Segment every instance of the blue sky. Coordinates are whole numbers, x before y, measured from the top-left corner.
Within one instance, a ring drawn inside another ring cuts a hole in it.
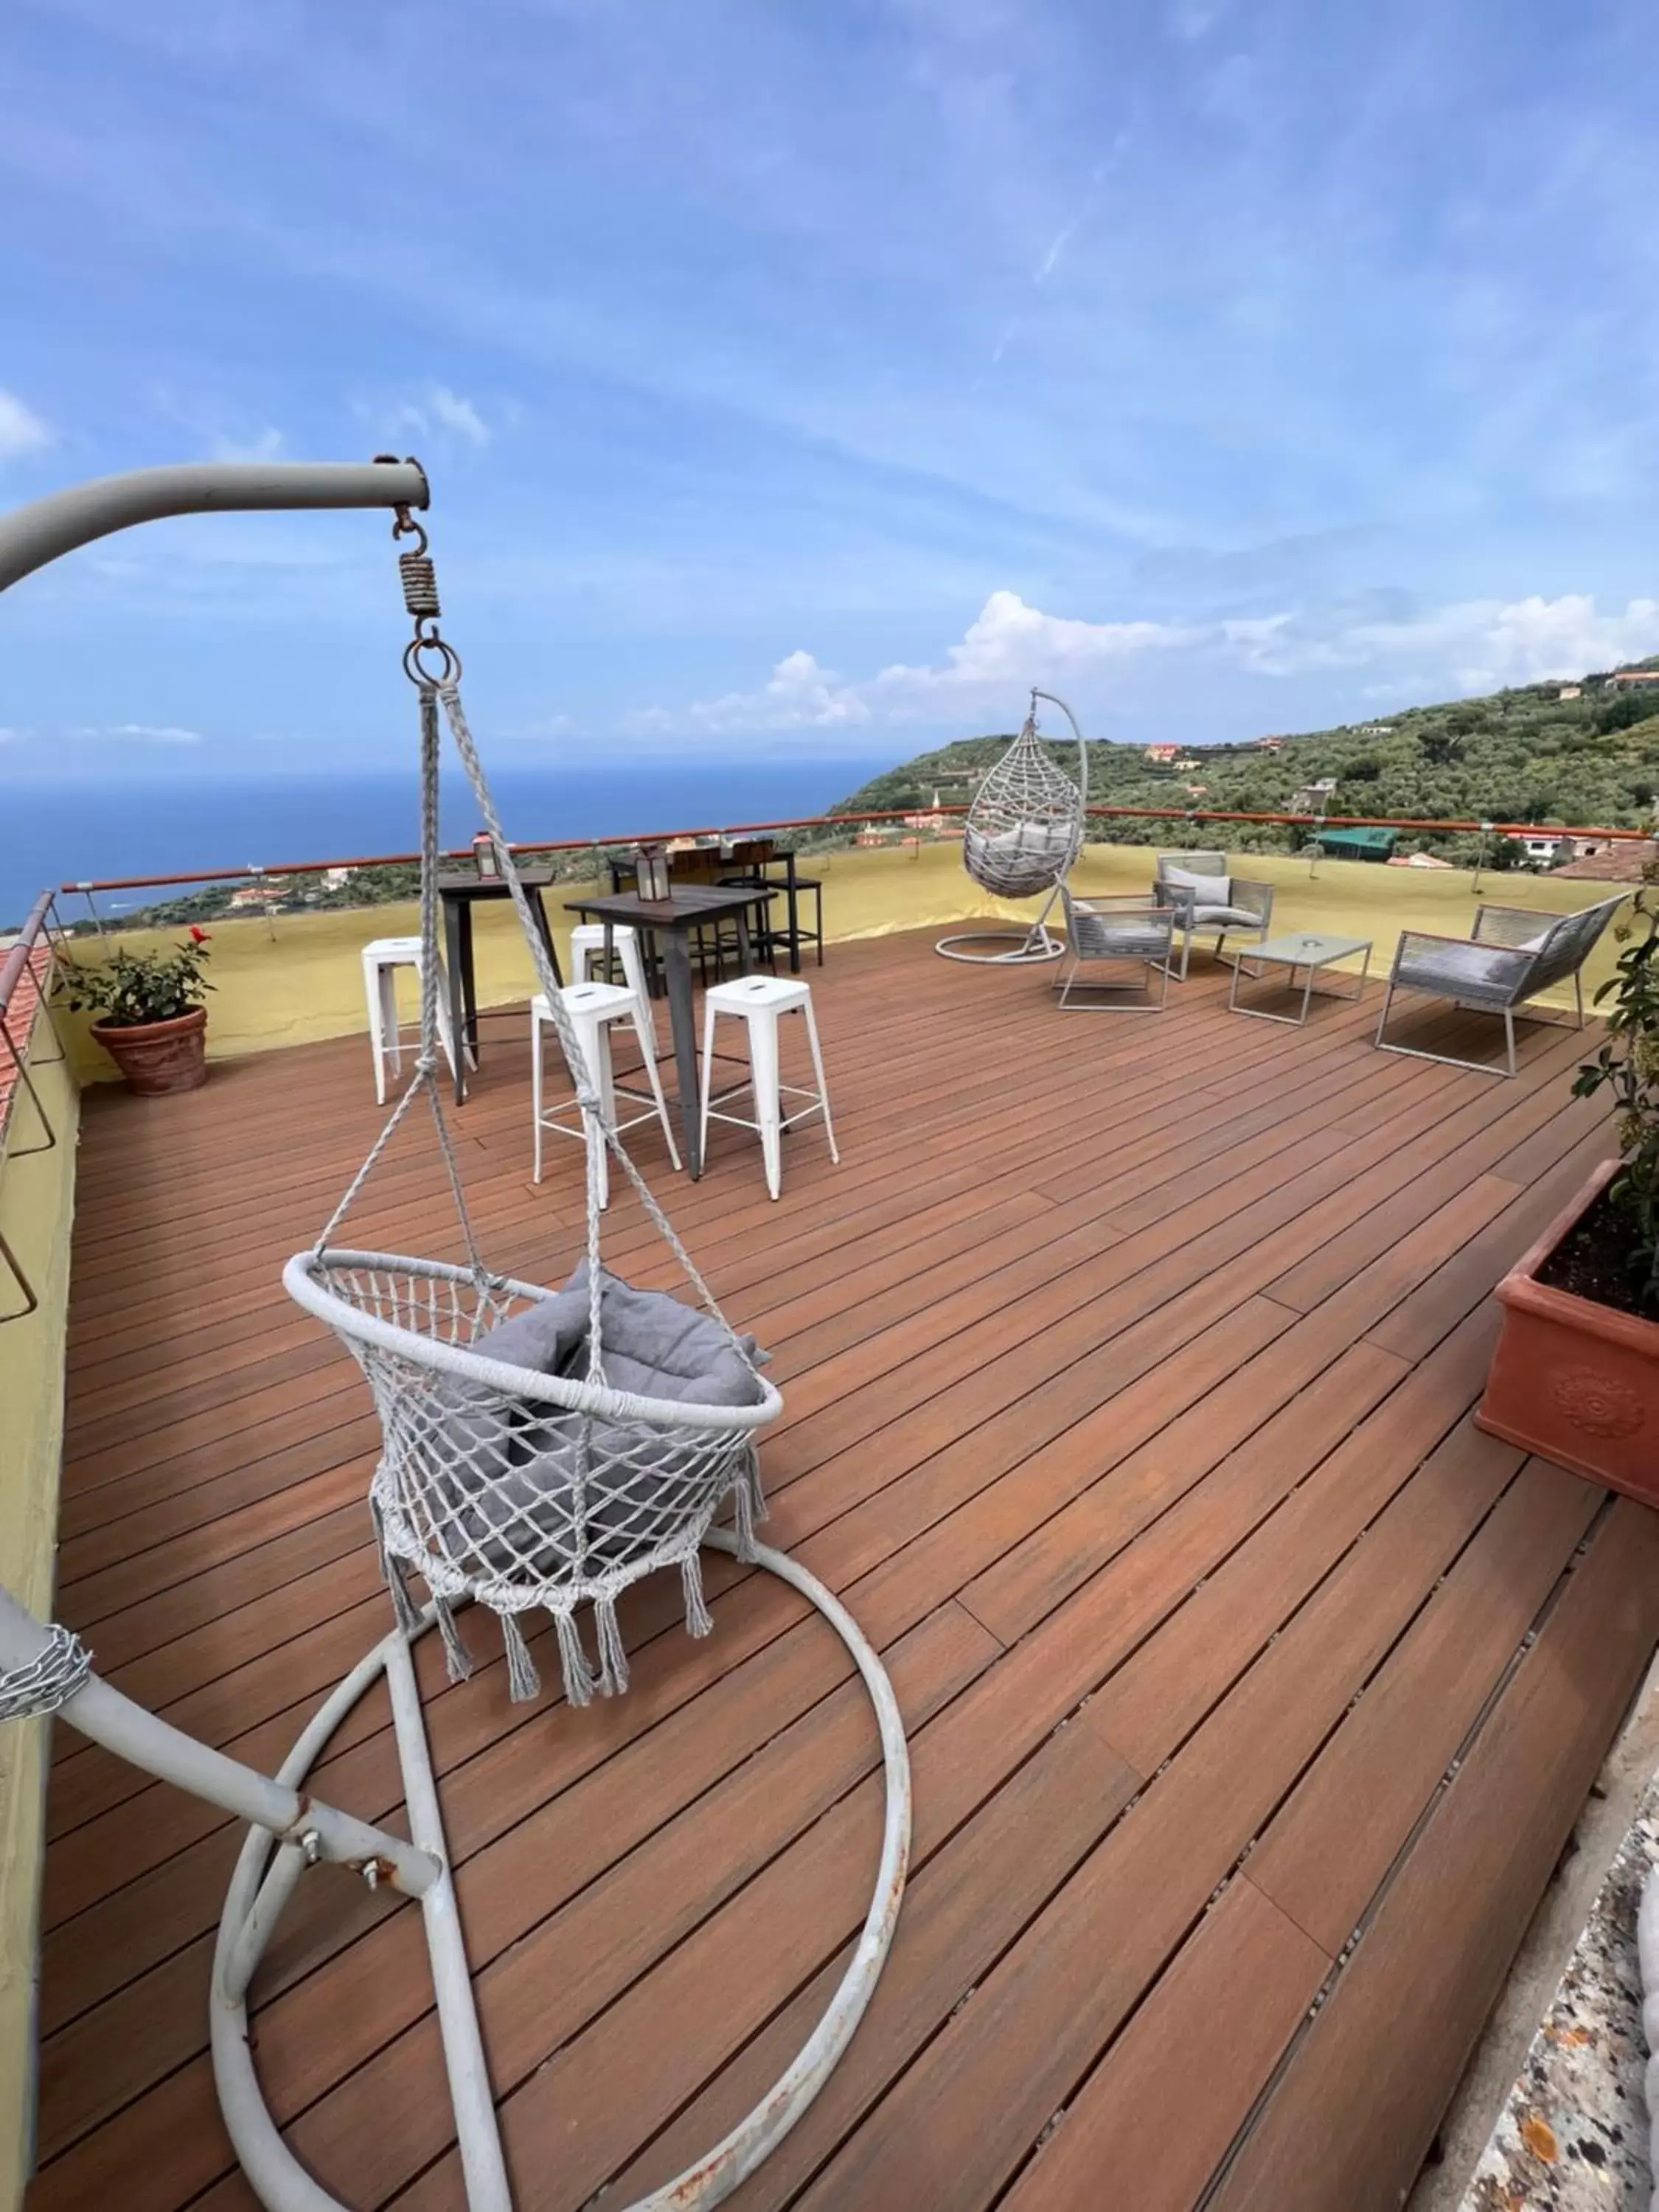
[[[1646,5],[1401,0],[1365,9],[1297,0],[471,0],[465,9],[410,0],[13,0],[1,49],[0,501],[22,501],[88,474],[181,458],[420,453],[434,481],[434,544],[477,726],[514,759],[900,756],[949,735],[1016,726],[1030,682],[1066,691],[1095,735],[1196,741],[1310,726],[1659,650],[1659,66]],[[359,769],[407,757],[393,554],[376,517],[180,520],[106,543],[17,587],[1,609],[0,745],[8,780]]]

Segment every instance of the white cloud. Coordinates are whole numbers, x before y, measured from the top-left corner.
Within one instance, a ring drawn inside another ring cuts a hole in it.
[[[230,463],[253,463],[274,460],[282,457],[287,442],[282,432],[269,424],[246,438],[221,434],[214,435],[210,442],[209,457],[210,460]]]
[[[1394,592],[1376,592],[1348,603],[1194,625],[1147,621],[1097,622],[1049,614],[1003,589],[991,594],[961,641],[937,665],[893,664],[863,679],[848,679],[799,648],[779,660],[763,686],[695,702],[678,717],[659,706],[635,712],[623,727],[646,736],[684,727],[715,732],[827,729],[1004,714],[1030,684],[1076,687],[1073,696],[1085,702],[1096,678],[1177,650],[1253,676],[1277,678],[1376,665],[1401,672],[1361,688],[1364,696],[1431,696],[1437,685],[1473,691],[1574,675],[1659,652],[1659,599],[1632,599],[1623,611],[1600,611],[1592,595],[1466,601],[1419,613]]]
[[[1146,621],[1099,623],[1050,615],[1026,604],[1015,592],[994,591],[960,643],[950,647],[943,665],[918,667],[898,664],[882,671],[867,688],[876,697],[908,704],[943,694],[965,693],[1060,677],[1073,671],[1148,652],[1200,643],[1206,633],[1194,627]]]
[[[1572,676],[1659,652],[1659,599],[1632,599],[1622,611],[1600,611],[1592,594],[1565,594],[1551,601],[1537,595],[1509,603],[1492,599],[1455,603],[1422,614],[1334,624],[1327,618],[1296,611],[1221,624],[1224,642],[1243,667],[1260,674],[1279,676],[1401,659],[1427,664],[1470,691]]]
[[[712,730],[822,728],[924,719],[1006,702],[1009,691],[1144,653],[1201,642],[1206,634],[1199,629],[1152,622],[1095,623],[1045,614],[1011,591],[993,592],[963,637],[938,665],[892,665],[861,682],[849,682],[801,649],[779,661],[763,688],[694,703],[684,719],[694,726]]]
[[[98,740],[169,746],[195,745],[202,742],[200,732],[173,726],[152,726],[135,723],[85,728],[77,733],[81,738]]]
[[[52,442],[52,434],[48,425],[20,398],[3,388],[0,388],[0,460],[15,458],[42,449]]]
[[[476,404],[447,386],[434,383],[415,396],[387,404],[357,404],[354,411],[375,426],[378,434],[391,439],[408,434],[429,437],[438,432],[481,448],[489,444],[494,433]],[[504,420],[513,410],[502,410]]]
[[[434,419],[442,427],[480,447],[489,444],[492,434],[472,403],[441,385],[432,387],[428,404]]]
[[[1204,38],[1224,13],[1223,4],[1206,4],[1206,0],[1181,0],[1171,10],[1168,19],[1175,35],[1185,43],[1194,43]]]

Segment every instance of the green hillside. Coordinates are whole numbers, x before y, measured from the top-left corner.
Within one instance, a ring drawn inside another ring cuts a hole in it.
[[[1559,680],[1394,714],[1374,722],[1283,738],[1273,750],[1255,744],[1189,746],[1169,766],[1149,763],[1142,745],[1090,744],[1090,801],[1098,804],[1268,812],[1290,811],[1296,793],[1320,779],[1335,779],[1330,813],[1436,820],[1470,819],[1557,825],[1645,827],[1659,794],[1659,699],[1640,692],[1607,690],[1604,678],[1588,677],[1578,698],[1563,699]],[[868,781],[835,809],[840,813],[901,810],[963,803],[1009,740],[1007,734],[966,738],[921,755]],[[1428,849],[1454,860],[1473,858],[1473,838],[1432,833],[1401,836],[1397,850]],[[1233,848],[1271,849],[1299,841],[1296,830],[1238,826],[1226,838]],[[1115,842],[1167,842],[1168,823],[1121,822],[1111,826]],[[1054,758],[1074,773],[1075,747],[1054,741]]]

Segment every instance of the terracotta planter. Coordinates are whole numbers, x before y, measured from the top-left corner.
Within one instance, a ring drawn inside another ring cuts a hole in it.
[[[1624,1313],[1537,1281],[1538,1270],[1599,1197],[1619,1168],[1617,1160],[1604,1164],[1497,1288],[1504,1315],[1501,1334],[1476,1420],[1480,1427],[1586,1478],[1659,1505],[1659,1323]]]
[[[182,1017],[154,1024],[125,1026],[92,1023],[89,1034],[111,1054],[133,1093],[144,1096],[165,1095],[198,1088],[206,1079],[205,1041],[206,1008],[197,1008]]]

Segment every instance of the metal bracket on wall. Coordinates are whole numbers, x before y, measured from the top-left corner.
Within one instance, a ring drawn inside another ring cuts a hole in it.
[[[38,1310],[40,1302],[32,1285],[3,1234],[0,1231],[0,1255],[23,1295],[25,1303],[21,1307],[0,1314],[0,1324],[28,1316]]]
[[[29,1145],[14,1147],[8,1142],[0,1152],[0,1165],[9,1159],[29,1157],[55,1148],[57,1138],[24,1055],[13,1037],[7,1019],[0,1016],[0,1034],[11,1056],[18,1084],[28,1096],[43,1133],[43,1139]],[[61,1043],[58,1058],[62,1059],[61,1042],[53,1029],[54,1039]],[[9,1125],[10,1116],[8,1109],[5,1123]]]

